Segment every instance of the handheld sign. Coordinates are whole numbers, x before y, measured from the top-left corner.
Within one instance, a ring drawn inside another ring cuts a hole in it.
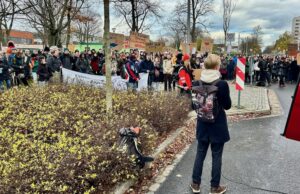
[[[285,131],[283,135],[284,136],[289,139],[294,139],[292,140],[300,141],[300,116],[299,118],[300,112],[300,79],[298,79],[298,82],[296,87],[295,92],[289,114],[285,129]]]

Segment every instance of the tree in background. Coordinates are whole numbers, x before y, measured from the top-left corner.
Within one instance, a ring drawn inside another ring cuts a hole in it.
[[[24,12],[28,13],[27,12],[30,7],[31,6],[27,6],[22,2],[24,1],[16,0],[0,0],[0,42],[5,45],[7,42],[7,38],[9,37],[14,21],[15,23],[16,16]]]
[[[253,54],[260,54],[262,51],[262,37],[263,33],[262,28],[260,25],[254,27],[251,35],[246,38],[242,40],[240,47],[243,54],[248,54],[252,53],[251,52],[250,53],[251,49]]]
[[[106,77],[106,107],[107,113],[110,113],[112,110],[112,97],[113,93],[111,75],[111,62],[110,43],[110,39],[109,35],[110,31],[110,15],[109,4],[109,0],[104,0],[104,36],[103,34],[104,42],[105,59]]]
[[[77,38],[78,38],[80,42],[84,42],[88,45],[90,40],[94,39],[100,35],[101,31],[102,22],[100,14],[98,14],[93,11],[89,9],[86,9],[85,11],[78,14],[75,18],[74,30]]]
[[[36,30],[41,34],[46,33],[48,45],[55,45],[62,46],[61,37],[63,32],[81,9],[85,2],[85,0],[63,0],[59,1],[55,0],[24,0],[25,5],[30,8],[26,17],[32,27]]]
[[[196,43],[198,36],[200,36],[203,31],[207,31],[207,27],[208,25],[206,16],[208,16],[212,11],[213,13],[213,0],[191,0],[191,30],[190,34],[191,36],[191,41]],[[184,0],[184,2],[178,4],[175,9],[173,17],[175,21],[180,29],[185,29],[186,31],[187,26],[186,19],[188,8],[187,4]]]
[[[227,36],[230,29],[231,18],[232,14],[236,8],[237,0],[223,0],[223,27],[224,35],[225,49],[226,51],[227,40]]]
[[[128,26],[131,30],[132,31],[142,33],[142,32],[150,29],[150,25],[148,23],[147,25],[147,20],[152,18],[157,19],[161,18],[160,14],[161,10],[159,2],[156,0],[118,0],[114,1],[114,8],[116,15],[124,18]]]
[[[276,40],[274,47],[275,50],[279,51],[283,51],[283,50],[287,51],[288,49],[288,45],[292,43],[293,41],[293,37],[289,32],[285,32],[281,35],[280,35],[279,39]]]

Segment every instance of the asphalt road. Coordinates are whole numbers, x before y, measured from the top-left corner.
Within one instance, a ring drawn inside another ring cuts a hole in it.
[[[247,184],[253,187],[257,187],[265,189],[278,191],[291,194],[300,194],[300,142],[298,142],[286,139],[279,135],[283,132],[287,118],[295,85],[291,85],[279,90],[278,86],[272,86],[279,97],[285,115],[277,117],[244,121],[238,123],[230,124],[231,141],[225,145],[223,160],[223,175],[228,178],[234,181],[232,182],[222,177],[222,183],[228,186],[228,190],[227,194],[269,194],[270,192],[259,190],[244,185],[233,183],[238,182]],[[191,178],[193,164],[196,153],[196,143],[195,141],[181,161],[155,194],[187,194],[191,193],[189,186]],[[209,152],[204,166],[201,189],[202,193],[209,193],[210,185],[211,153]]]

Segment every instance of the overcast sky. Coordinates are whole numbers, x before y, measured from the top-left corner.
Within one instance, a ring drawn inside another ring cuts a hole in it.
[[[263,45],[266,46],[272,44],[279,36],[281,34],[286,31],[291,31],[292,25],[292,19],[297,16],[300,16],[300,0],[238,0],[237,6],[235,12],[233,13],[230,31],[232,32],[236,32],[236,40],[240,31],[241,33],[241,38],[246,37],[252,30],[254,26],[261,25],[263,32]],[[212,37],[217,40],[222,38],[223,34],[222,27],[222,0],[214,0],[214,12],[207,18],[211,24],[209,30]],[[178,2],[182,2],[184,0],[161,0],[163,11],[162,15],[166,18],[170,17],[173,9]],[[164,30],[162,24],[153,26],[150,33],[152,40],[164,34]],[[116,27],[118,32],[122,32],[126,31],[125,24],[120,23],[121,19],[112,16],[112,27]]]
[[[286,31],[291,31],[292,25],[292,19],[297,16],[300,16],[300,0],[238,0],[236,9],[232,16],[230,32],[236,32],[236,40],[240,31],[241,33],[241,38],[246,37],[252,30],[254,26],[261,25],[263,32],[263,47],[272,44],[279,36],[281,34]],[[180,2],[188,1],[186,0],[156,0],[161,2],[163,11],[161,15],[164,17],[164,21],[155,24],[149,33],[152,40],[154,40],[161,36],[164,36],[166,32],[164,28],[164,22],[168,20],[171,16],[173,8]],[[214,13],[210,14],[207,18],[212,25],[209,29],[211,37],[218,41],[223,37],[222,24],[222,0],[214,0]],[[125,22],[120,18],[115,17],[112,10],[111,19],[111,28],[116,28],[116,32],[123,33],[128,33],[129,30]],[[103,5],[94,6],[95,11],[98,11],[103,17]]]

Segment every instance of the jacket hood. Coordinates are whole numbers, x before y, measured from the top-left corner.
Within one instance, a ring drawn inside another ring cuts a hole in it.
[[[201,81],[205,82],[206,83],[211,83],[218,79],[220,79],[221,75],[219,71],[218,70],[204,69],[201,73]]]

